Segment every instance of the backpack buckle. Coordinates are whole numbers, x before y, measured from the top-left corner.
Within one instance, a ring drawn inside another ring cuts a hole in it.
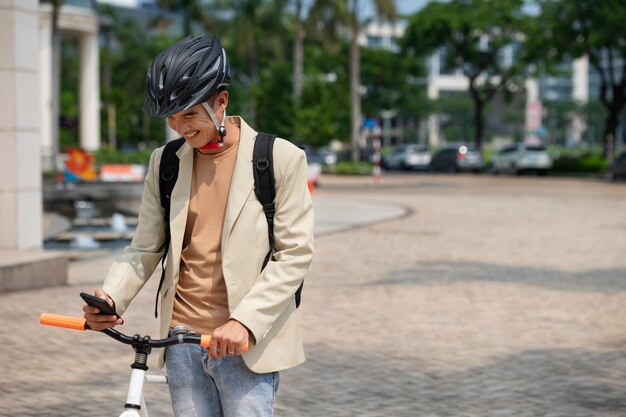
[[[268,159],[264,159],[257,160],[256,167],[259,171],[264,171],[268,169],[270,164]]]
[[[175,178],[176,172],[176,171],[170,167],[165,167],[165,168],[162,173],[161,178],[163,180],[168,182]]]

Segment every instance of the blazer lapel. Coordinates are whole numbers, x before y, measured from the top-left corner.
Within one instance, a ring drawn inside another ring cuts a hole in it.
[[[254,143],[256,132],[249,127],[242,118],[239,118],[240,122],[240,139],[234,168],[228,198],[224,221],[222,244],[222,252],[223,254],[229,237],[235,222],[254,187],[254,180],[252,163]]]
[[[172,191],[172,195],[170,204],[170,229],[171,235],[172,255],[174,276],[177,276],[180,266],[180,260],[189,204],[194,155],[193,149],[186,143],[176,152],[179,159],[179,169],[176,183]]]

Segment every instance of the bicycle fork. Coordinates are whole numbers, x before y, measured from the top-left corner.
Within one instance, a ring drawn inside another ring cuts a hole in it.
[[[132,345],[135,351],[135,357],[134,361],[131,365],[132,370],[130,380],[127,398],[126,402],[124,406],[125,410],[119,417],[148,417],[148,412],[143,395],[143,390],[144,382],[152,383],[167,384],[167,377],[163,375],[146,375],[148,368],[147,363],[147,359],[152,349],[148,346],[150,339],[148,335],[141,340],[136,334]]]

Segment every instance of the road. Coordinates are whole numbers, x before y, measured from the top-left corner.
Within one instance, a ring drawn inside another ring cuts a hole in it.
[[[626,416],[626,184],[610,184],[599,181],[551,178],[426,175],[394,175],[375,182],[370,178],[324,178],[313,200],[330,202],[333,209],[325,216],[344,216],[341,206],[396,208],[393,219],[372,217],[367,222],[350,224],[341,229],[318,229],[315,259],[307,276],[299,318],[308,359],[307,364],[282,373],[275,411],[277,416],[494,417],[498,416],[605,417]],[[74,315],[79,307],[78,291],[92,290],[104,272],[108,258],[72,265],[76,275],[69,286],[0,295],[0,316],[2,320],[0,355],[0,416],[117,416],[125,398],[132,353],[103,335],[44,328],[36,324],[42,310]],[[126,314],[123,332],[155,332],[157,325],[151,317],[156,283],[152,281],[138,297]],[[145,394],[153,416],[171,416],[167,393],[163,386],[146,386]]]

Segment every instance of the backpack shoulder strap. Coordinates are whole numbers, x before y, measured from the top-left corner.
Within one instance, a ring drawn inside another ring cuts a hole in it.
[[[183,137],[169,142],[165,146],[162,155],[159,167],[159,176],[160,196],[161,206],[165,209],[166,219],[169,219],[169,210],[171,195],[173,189],[176,182],[178,173],[179,159],[176,153],[184,143],[185,139]]]
[[[158,298],[164,280],[165,268],[165,261],[167,257],[171,237],[169,224],[170,218],[170,211],[171,195],[177,179],[179,166],[179,159],[176,153],[186,140],[183,137],[169,142],[165,146],[161,158],[159,166],[159,181],[160,201],[164,211],[165,236],[164,249],[164,253],[161,261],[162,267],[162,271],[155,302],[155,318],[158,318]]]
[[[270,244],[270,251],[264,260],[263,269],[268,262],[274,245],[273,222],[275,210],[274,202],[275,194],[275,190],[273,164],[273,146],[276,136],[270,134],[259,132],[255,141],[253,155],[253,168],[255,183],[255,193],[263,208],[268,224],[268,236]]]
[[[273,229],[275,209],[274,201],[275,197],[275,187],[273,163],[273,145],[276,137],[275,135],[259,132],[255,141],[253,155],[253,168],[255,183],[255,193],[263,208],[268,225],[268,237],[270,245],[270,249],[264,260],[262,269],[264,269],[269,261],[274,248],[274,236]],[[300,305],[303,284],[302,282],[295,295],[296,308]]]

